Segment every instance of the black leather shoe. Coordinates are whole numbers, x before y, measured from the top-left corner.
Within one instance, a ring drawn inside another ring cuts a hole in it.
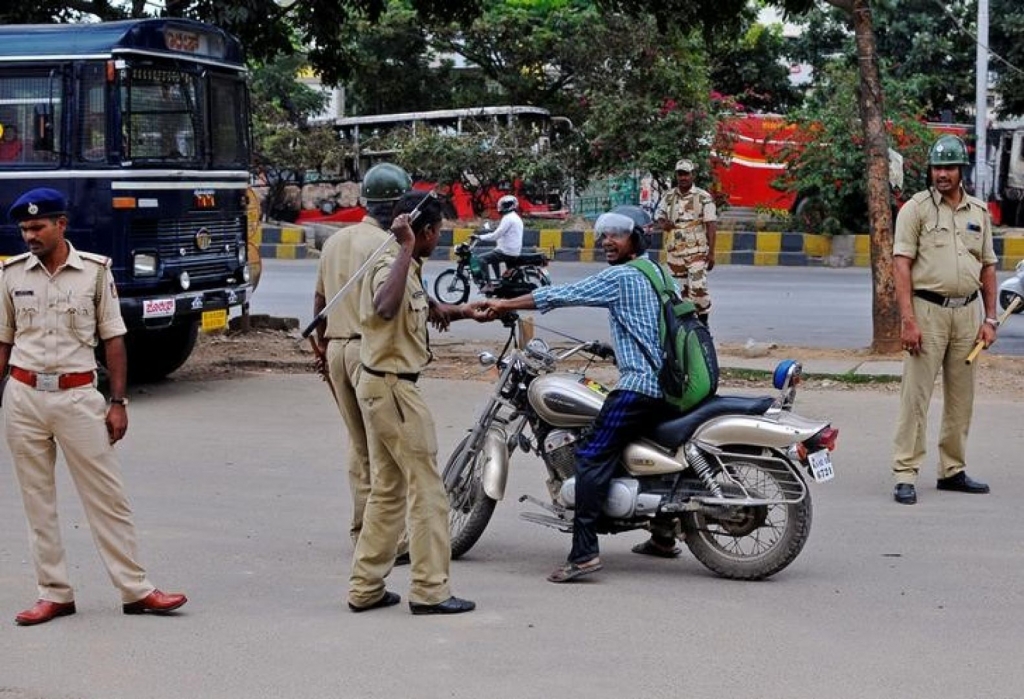
[[[386,590],[383,596],[375,602],[366,606],[359,606],[355,605],[350,602],[348,604],[350,611],[357,613],[393,606],[398,604],[401,600],[400,595]]]
[[[955,475],[947,478],[942,478],[937,480],[937,489],[940,490],[979,494],[990,493],[989,485],[972,479],[963,471]]]
[[[456,614],[468,612],[474,610],[476,606],[474,602],[452,596],[440,603],[432,605],[413,603],[409,603],[410,610],[413,615],[444,614]]]
[[[908,483],[900,483],[895,486],[894,493],[894,500],[898,503],[908,505],[916,504],[917,500],[915,485]]]

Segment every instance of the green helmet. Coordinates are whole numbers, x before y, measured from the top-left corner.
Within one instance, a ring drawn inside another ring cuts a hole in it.
[[[390,163],[381,163],[370,168],[366,173],[363,179],[360,190],[360,196],[367,202],[393,201],[398,199],[413,186],[411,179],[404,169]]]
[[[963,140],[956,136],[950,135],[942,135],[932,146],[929,152],[928,161],[929,166],[946,165],[957,165],[966,166],[970,164],[966,145]]]

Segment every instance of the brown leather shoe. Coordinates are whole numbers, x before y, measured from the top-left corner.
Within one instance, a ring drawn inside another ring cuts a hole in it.
[[[135,614],[150,613],[163,614],[174,611],[182,606],[188,601],[184,594],[168,594],[156,589],[145,597],[135,602],[124,604],[123,609],[124,614]]]
[[[59,603],[40,599],[33,607],[18,614],[15,618],[17,624],[23,626],[30,626],[44,623],[61,616],[74,615],[76,612],[75,602],[63,603]]]

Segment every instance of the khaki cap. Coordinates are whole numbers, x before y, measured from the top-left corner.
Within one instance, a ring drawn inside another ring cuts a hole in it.
[[[675,168],[675,172],[683,171],[688,172],[692,172],[696,169],[692,161],[688,159],[681,159],[676,162]]]

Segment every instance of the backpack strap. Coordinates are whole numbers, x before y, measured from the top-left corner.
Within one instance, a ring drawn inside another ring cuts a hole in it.
[[[645,257],[636,257],[625,264],[639,270],[649,281],[658,297],[660,306],[659,311],[659,341],[661,341],[661,327],[665,322],[661,316],[665,313],[666,297],[666,281],[663,269]],[[626,333],[633,337],[644,356],[653,369],[657,369],[658,364],[640,339],[627,324],[620,323]]]

